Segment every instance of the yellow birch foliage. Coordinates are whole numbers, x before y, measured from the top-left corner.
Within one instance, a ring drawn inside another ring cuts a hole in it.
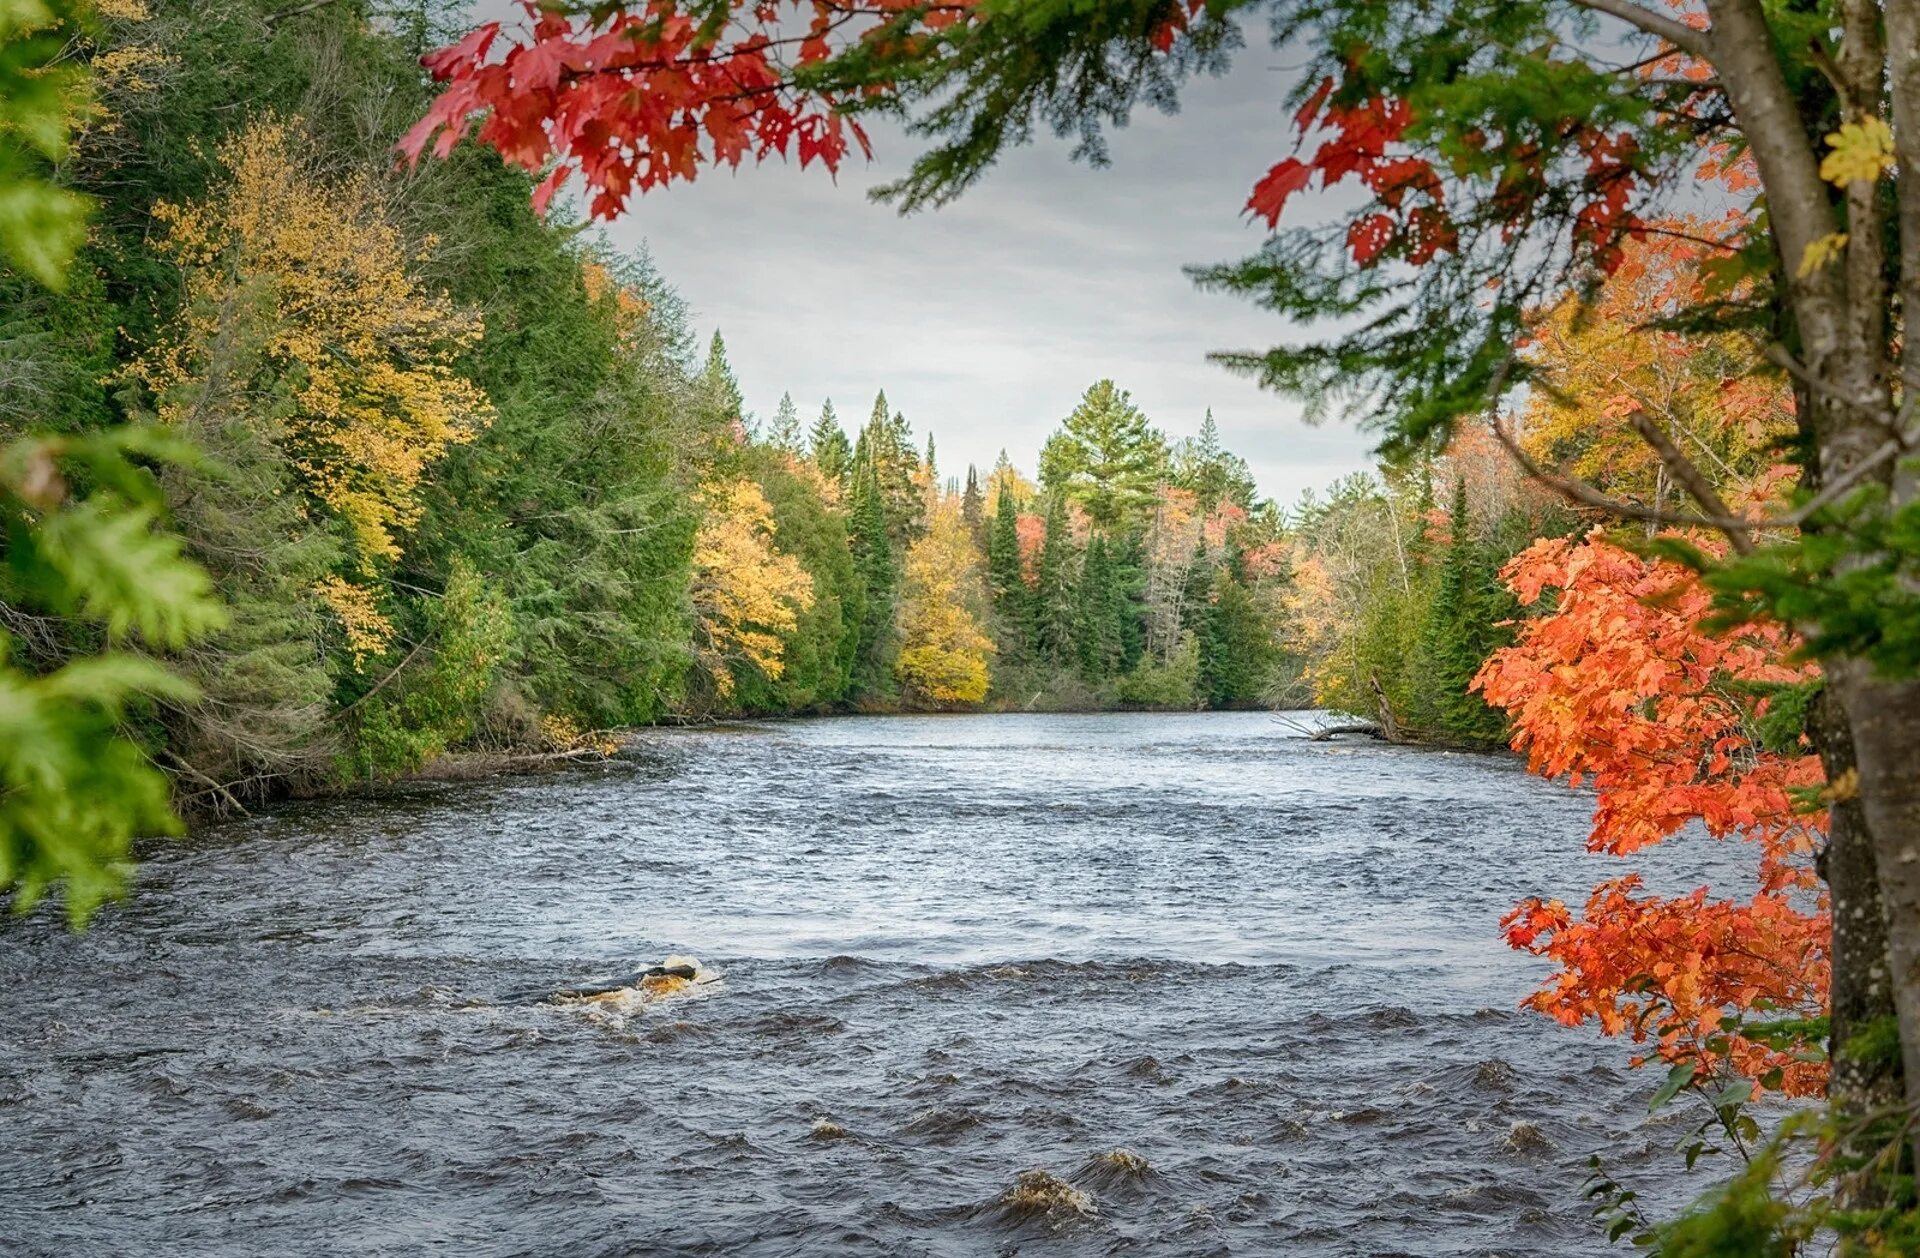
[[[798,560],[775,549],[776,528],[771,507],[757,483],[743,478],[704,485],[698,497],[704,516],[694,544],[692,598],[696,619],[695,654],[723,699],[731,695],[734,683],[730,664],[742,659],[773,679],[783,674],[786,638],[796,629],[798,616],[813,606],[813,580]]]
[[[384,214],[375,183],[364,176],[330,180],[297,155],[304,147],[297,125],[268,120],[255,123],[219,148],[227,178],[202,200],[185,206],[159,203],[153,215],[168,230],[163,249],[186,269],[188,306],[168,336],[134,365],[133,375],[164,399],[173,386],[199,373],[229,308],[241,300],[263,304],[267,331],[261,361],[289,393],[295,411],[286,423],[288,454],[311,496],[346,526],[360,574],[368,578],[401,553],[397,535],[416,523],[421,513],[418,491],[425,470],[453,444],[470,441],[491,416],[486,395],[454,370],[457,357],[480,340],[478,316],[422,289],[408,271],[417,258]]]
[[[1535,327],[1529,353],[1536,371],[1536,385],[1526,406],[1520,442],[1533,457],[1617,496],[1652,505],[1675,496],[1659,458],[1630,424],[1635,411],[1650,416],[1709,478],[1724,486],[1760,476],[1774,456],[1769,452],[1793,430],[1790,397],[1780,383],[1763,373],[1753,345],[1737,333],[1685,333],[1649,326],[1652,321],[1700,299],[1702,246],[1669,236],[1629,244],[1622,264],[1587,308],[1572,298],[1547,313]],[[1681,225],[1700,235],[1712,228],[1683,219]]]
[[[911,698],[931,704],[975,703],[985,699],[989,684],[987,656],[996,649],[983,630],[972,605],[978,602],[979,577],[976,553],[956,503],[949,499],[931,504],[927,530],[909,549],[905,560],[899,616],[903,643],[894,671]]]

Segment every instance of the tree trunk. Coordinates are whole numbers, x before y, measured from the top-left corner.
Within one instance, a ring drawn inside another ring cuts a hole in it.
[[[1895,1019],[1885,921],[1880,908],[1880,890],[1872,836],[1857,794],[1849,794],[1832,802],[1827,847],[1819,862],[1832,902],[1831,1064],[1829,1098],[1843,1129],[1855,1120],[1896,1106],[1903,1098],[1903,1070],[1899,1056],[1875,1049],[1881,1031]],[[1809,715],[1809,726],[1830,783],[1842,783],[1857,769],[1844,708],[1832,688],[1823,691]],[[1846,1208],[1872,1208],[1884,1200],[1884,1185],[1871,1175],[1847,1175],[1835,1183],[1838,1200]],[[1866,1132],[1856,1146],[1842,1150],[1849,1160],[1864,1161],[1875,1153],[1873,1132]]]
[[[1886,937],[1890,993],[1898,1021],[1907,1103],[1920,1108],[1920,681],[1893,681],[1875,677],[1866,663],[1848,660],[1836,666],[1858,773],[1859,808],[1870,834]],[[1842,904],[1836,891],[1834,908],[1837,927],[1842,912],[1859,914],[1858,903]]]

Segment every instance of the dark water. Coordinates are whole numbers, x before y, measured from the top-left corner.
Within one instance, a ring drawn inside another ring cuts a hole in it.
[[[297,807],[153,851],[136,896],[74,939],[47,913],[0,928],[0,1250],[7,1254],[1418,1254],[1606,1253],[1577,1193],[1588,1153],[1602,1151],[1622,1172],[1669,1171],[1673,1128],[1645,1120],[1652,1078],[1624,1070],[1624,1048],[1514,1010],[1542,967],[1500,945],[1495,919],[1525,892],[1575,893],[1620,864],[1578,852],[1588,803],[1503,759],[1307,742],[1264,715],[845,719],[656,737],[607,770]],[[642,964],[670,951],[693,953],[726,974],[703,998],[615,1020],[542,1005],[462,1005]],[[1086,1191],[1091,1212],[1015,1209],[1000,1198],[1035,1167]],[[1662,857],[1673,879],[1708,852],[1695,842]],[[1100,1158],[1119,1148],[1145,1158],[1145,1171]],[[816,1138],[823,1117],[848,1134]]]

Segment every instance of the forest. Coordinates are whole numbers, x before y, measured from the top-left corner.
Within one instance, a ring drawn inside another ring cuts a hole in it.
[[[1552,965],[1530,1008],[1634,1043],[1633,1063],[1665,1071],[1652,1103],[1703,1102],[1683,1153],[1735,1152],[1734,1175],[1678,1220],[1654,1219],[1600,1166],[1588,1187],[1612,1236],[1675,1254],[1796,1253],[1815,1235],[1856,1253],[1911,1253],[1920,1039],[1916,389],[1903,323],[1920,291],[1920,2],[1783,9],[1713,0],[1674,16],[1625,0],[1271,5],[1277,44],[1298,41],[1309,68],[1287,95],[1295,146],[1253,185],[1244,211],[1274,233],[1252,258],[1193,269],[1196,282],[1321,331],[1219,363],[1378,433],[1379,466],[1285,505],[1266,500],[1210,416],[1146,416],[1118,379],[1094,379],[1027,464],[943,465],[934,428],[876,396],[748,412],[721,333],[695,334],[698,298],[592,230],[650,187],[773,156],[834,168],[868,145],[867,111],[907,118],[924,151],[885,196],[909,210],[953,200],[1039,127],[1074,136],[1097,162],[1100,134],[1237,51],[1249,3],[779,4],[525,5],[523,26],[477,25],[455,4],[13,0],[0,6],[0,496],[8,523],[0,595],[0,883],[21,910],[54,893],[77,923],[125,888],[132,840],[273,800],[396,780],[458,755],[596,756],[630,727],[722,717],[859,712],[1319,709],[1359,718],[1387,741],[1523,752],[1532,771],[1594,792],[1590,849],[1623,857],[1687,834],[1746,843],[1751,884],[1663,896],[1625,872],[1577,904],[1529,896],[1501,922],[1507,943]],[[1771,1096],[1824,1100],[1765,1131],[1756,1115]],[[1350,184],[1332,219],[1300,222],[1304,202]]]
[[[589,752],[615,729],[667,719],[844,711],[1330,706],[1377,715],[1407,735],[1494,745],[1505,727],[1466,684],[1498,640],[1498,566],[1541,529],[1576,530],[1578,520],[1529,501],[1488,452],[1455,451],[1342,484],[1287,509],[1261,499],[1244,461],[1223,447],[1209,412],[1190,435],[1169,439],[1112,379],[1093,382],[1022,472],[1004,452],[992,468],[941,469],[930,423],[923,434],[878,391],[863,416],[844,424],[830,399],[806,417],[790,396],[764,419],[747,413],[719,331],[698,345],[688,301],[642,257],[623,257],[561,215],[536,215],[529,176],[482,151],[414,169],[395,166],[392,147],[433,97],[417,58],[444,31],[434,10],[330,8],[284,21],[271,5],[103,6],[86,37],[97,99],[61,164],[62,181],[97,207],[62,292],[19,267],[7,274],[5,434],[163,433],[194,453],[158,467],[152,560],[196,607],[161,646],[181,689],[133,705],[118,724],[129,752],[155,767],[176,810],[192,816],[408,774],[451,752]],[[14,666],[44,675],[98,648],[106,589],[49,594],[35,569],[16,560],[4,596]]]

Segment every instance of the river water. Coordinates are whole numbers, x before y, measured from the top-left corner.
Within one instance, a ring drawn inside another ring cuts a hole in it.
[[[390,798],[297,805],[149,850],[136,893],[76,938],[48,911],[0,927],[0,1251],[8,1255],[403,1255],[1576,1254],[1608,1252],[1577,1191],[1594,1151],[1625,1177],[1669,1175],[1675,1128],[1646,1118],[1652,1076],[1625,1070],[1626,1048],[1515,1009],[1544,966],[1501,945],[1496,918],[1524,893],[1575,895],[1622,864],[1580,852],[1589,801],[1502,758],[1307,741],[1265,714],[846,718],[650,735],[614,765],[544,778],[418,786]],[[697,997],[623,1018],[529,1001],[525,995],[688,952],[724,975]],[[1690,885],[1727,856],[1698,841],[1653,856],[1660,879]],[[1006,1195],[1035,1168],[1087,1195],[1032,1204]]]

